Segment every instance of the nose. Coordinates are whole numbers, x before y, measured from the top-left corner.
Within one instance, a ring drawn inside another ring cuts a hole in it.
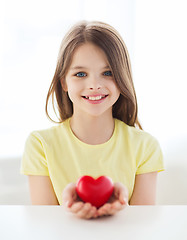
[[[98,79],[100,78],[96,76],[92,76],[92,78],[91,76],[88,82],[88,85],[87,85],[90,90],[94,90],[101,89],[102,85],[101,84],[101,79]]]

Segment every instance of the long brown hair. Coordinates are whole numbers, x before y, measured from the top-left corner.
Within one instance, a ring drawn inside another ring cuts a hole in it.
[[[74,51],[82,44],[90,42],[101,48],[105,53],[115,81],[120,91],[120,95],[112,109],[113,117],[118,119],[130,126],[136,126],[142,129],[141,125],[138,120],[137,113],[138,111],[136,95],[132,78],[131,66],[128,51],[123,40],[117,31],[110,25],[102,22],[94,21],[91,22],[87,21],[81,21],[74,25],[63,38],[60,49],[55,73],[47,95],[45,111],[48,117],[54,122],[49,115],[48,110],[49,100],[52,96],[52,103],[54,111],[58,118],[59,122],[62,122],[73,115],[73,105],[66,91],[63,90],[62,85],[71,63]],[[55,100],[57,105],[55,108]],[[56,111],[56,107],[58,111],[58,115]]]

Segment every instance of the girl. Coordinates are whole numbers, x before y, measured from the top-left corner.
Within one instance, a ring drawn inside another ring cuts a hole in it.
[[[48,110],[49,100],[52,96],[53,109],[58,109],[59,124],[49,129],[32,132],[26,142],[22,162],[21,172],[29,176],[29,181],[32,204],[45,204],[49,205],[64,204],[72,212],[82,218],[94,218],[105,215],[111,215],[122,209],[128,204],[133,205],[155,204],[157,171],[163,171],[163,161],[161,149],[156,139],[149,134],[143,131],[137,117],[138,107],[133,83],[129,56],[125,44],[117,31],[109,25],[101,22],[91,22],[83,21],[73,26],[64,38],[61,45],[56,70],[46,99],[46,112],[49,118]],[[114,183],[114,192],[109,202],[98,209],[88,203],[84,203],[78,198],[75,188],[75,183],[81,175],[89,175],[96,177],[103,175],[111,177]]]

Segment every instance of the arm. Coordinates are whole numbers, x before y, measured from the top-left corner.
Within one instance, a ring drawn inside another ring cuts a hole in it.
[[[136,175],[135,182],[135,184],[132,196],[130,200],[130,205],[155,205],[156,199],[156,188],[157,172],[150,172],[152,173],[148,173]]]
[[[31,201],[33,205],[59,205],[58,201],[53,188],[50,178],[47,176],[28,176],[29,180],[29,185],[30,191]]]

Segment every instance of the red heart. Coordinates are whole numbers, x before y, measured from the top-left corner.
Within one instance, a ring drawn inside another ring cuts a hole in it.
[[[92,204],[94,206],[98,208],[100,207],[108,201],[113,192],[114,187],[113,184],[112,180],[108,177],[104,176],[100,176],[99,178],[95,179],[90,176],[83,176],[79,178],[76,185],[76,190],[78,195],[84,202],[88,202]]]

